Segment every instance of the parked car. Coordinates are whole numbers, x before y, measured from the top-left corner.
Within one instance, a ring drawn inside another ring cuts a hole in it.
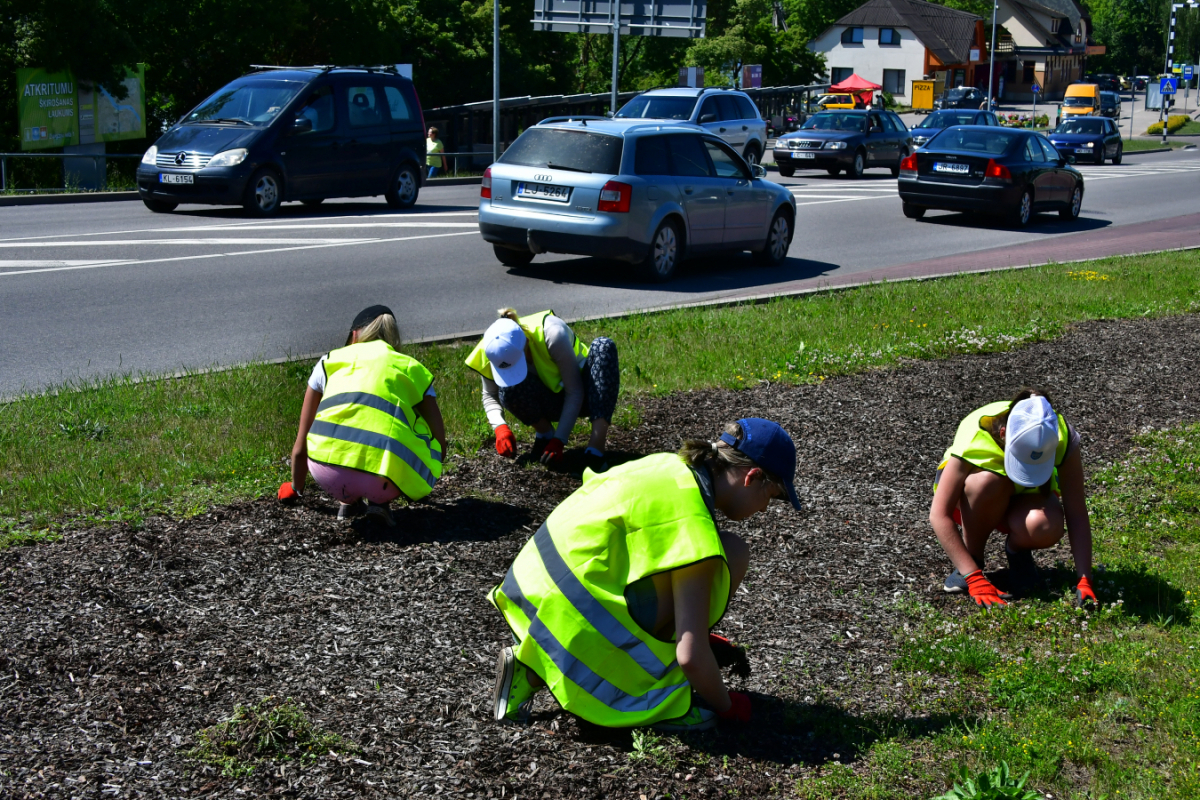
[[[1073,155],[1077,161],[1092,160],[1097,164],[1103,164],[1106,159],[1111,158],[1113,164],[1120,164],[1123,157],[1123,141],[1117,125],[1113,120],[1105,118],[1076,118],[1063,121],[1052,131],[1046,134],[1050,141],[1060,153]]]
[[[1103,91],[1120,92],[1121,88],[1121,79],[1114,74],[1097,74],[1084,76],[1084,83],[1094,83]]]
[[[1132,83],[1134,91],[1144,92],[1147,88],[1148,82],[1150,80],[1149,76],[1134,76]]]
[[[781,176],[792,177],[797,169],[823,169],[835,176],[844,169],[850,178],[860,178],[865,169],[883,167],[890,169],[894,176],[898,174],[899,162],[913,150],[913,137],[899,117],[891,111],[837,110],[818,113],[808,119],[797,132],[777,138],[773,156]]]
[[[240,205],[256,217],[274,215],[284,201],[296,200],[315,205],[329,197],[384,196],[391,207],[408,208],[416,203],[422,180],[426,138],[422,110],[412,82],[390,67],[370,68],[308,67],[274,69],[252,73],[230,83],[189,111],[145,152],[136,176],[140,197],[152,212],[170,212],[181,203]]]
[[[974,87],[955,87],[944,92],[943,96],[934,100],[934,109],[978,109],[983,108],[987,101],[986,93]]]
[[[1119,94],[1108,91],[1100,91],[1100,98],[1099,115],[1115,119],[1119,119],[1121,114],[1121,106],[1122,102]]]
[[[814,104],[817,111],[823,110],[842,109],[862,109],[867,106],[858,95],[846,93],[840,94],[825,94],[818,97]]]
[[[911,130],[913,144],[917,147],[921,147],[942,129],[955,125],[974,125],[999,126],[1000,122],[994,113],[986,111],[963,110],[945,110],[932,112],[917,126]]]
[[[763,167],[746,163],[724,140],[686,124],[646,125],[616,119],[546,122],[527,129],[483,175],[478,221],[483,239],[492,244],[498,261],[508,266],[524,266],[543,251],[594,256],[632,262],[648,281],[665,281],[673,276],[683,258],[708,252],[751,250],[757,262],[771,265],[783,262],[795,230],[796,206],[791,191],[766,179]]]
[[[1073,116],[1083,116],[1098,115],[1100,106],[1100,90],[1098,85],[1090,83],[1076,83],[1068,86],[1061,106],[1061,113],[1063,119]]]
[[[976,126],[954,126],[944,130],[902,162],[898,186],[903,212],[907,218],[919,219],[930,209],[1003,214],[1018,226],[1025,226],[1036,212],[1057,210],[1064,219],[1073,220],[1079,215],[1084,189],[1084,178],[1046,138],[1032,131]]]
[[[1130,91],[1133,87],[1133,82],[1131,78],[1127,76],[1119,76],[1120,87],[1122,91]]]
[[[747,163],[755,164],[760,161],[768,140],[766,121],[762,119],[753,101],[744,92],[722,89],[675,88],[647,91],[630,100],[616,113],[615,118],[640,120],[657,119],[694,123],[723,140],[738,151]]]

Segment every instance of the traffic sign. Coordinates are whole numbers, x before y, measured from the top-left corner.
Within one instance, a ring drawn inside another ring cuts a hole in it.
[[[1036,94],[1040,92],[1041,88],[1039,84],[1033,83],[1031,87],[1031,91]]]
[[[1183,67],[1183,76],[1184,80],[1190,81],[1194,76],[1194,70],[1193,66],[1189,64]]]
[[[1160,93],[1164,95],[1172,95],[1176,93],[1177,89],[1176,79],[1173,77],[1163,77],[1160,81]]]

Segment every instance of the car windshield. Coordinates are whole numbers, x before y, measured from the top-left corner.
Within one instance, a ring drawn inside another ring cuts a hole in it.
[[[307,84],[295,81],[265,80],[254,80],[230,84],[211,96],[194,109],[183,121],[190,123],[201,122],[230,122],[254,125],[266,125],[276,118],[281,111]]]
[[[822,112],[811,117],[801,126],[801,130],[817,130],[863,132],[866,116],[861,114],[830,112]]]
[[[1095,104],[1095,100],[1090,97],[1070,96],[1063,99],[1062,104],[1065,107],[1090,107]]]
[[[948,90],[946,94],[947,99],[952,100],[960,100],[968,95],[971,90],[964,88],[959,87]]]
[[[685,120],[689,120],[696,102],[695,97],[686,97],[643,94],[628,102],[617,112],[616,117],[621,118],[643,118]]]
[[[610,174],[619,174],[623,139],[619,137],[580,130],[570,130],[534,127],[526,130],[505,152],[500,159],[502,163],[526,166],[555,168],[580,172]]]
[[[1019,138],[1021,134],[994,127],[984,129],[972,128],[952,127],[941,132],[926,145],[926,149],[935,149],[971,152],[991,156],[1001,155],[1006,152],[1015,139]]]
[[[923,129],[940,129],[955,125],[973,124],[975,115],[972,113],[938,112],[931,114],[917,127]]]
[[[1103,123],[1097,119],[1083,119],[1079,120],[1070,120],[1060,123],[1054,132],[1060,134],[1083,134],[1090,135],[1103,133]]]

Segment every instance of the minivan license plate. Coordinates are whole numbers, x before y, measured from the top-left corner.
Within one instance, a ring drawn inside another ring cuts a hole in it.
[[[194,176],[190,174],[182,174],[160,173],[160,183],[167,184],[194,184]]]
[[[935,162],[934,167],[935,172],[949,173],[954,174],[969,174],[971,168],[969,164],[951,163]]]
[[[546,184],[519,182],[517,188],[517,197],[562,202],[568,202],[571,188]]]

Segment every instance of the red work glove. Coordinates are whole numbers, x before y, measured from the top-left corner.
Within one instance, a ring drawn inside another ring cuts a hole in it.
[[[301,498],[301,495],[295,491],[292,483],[289,481],[280,485],[277,496],[279,501],[285,505],[289,505],[293,504]]]
[[[495,429],[495,447],[498,454],[503,457],[512,458],[516,456],[516,440],[510,428],[507,424],[502,424]]]
[[[1099,606],[1098,600],[1094,592],[1088,577],[1084,576],[1080,578],[1076,591],[1076,605],[1082,607],[1087,601]]]
[[[709,637],[710,647],[720,668],[732,668],[731,672],[738,677],[750,678],[751,670],[745,647],[735,644],[725,637],[710,632]]]
[[[751,716],[751,702],[748,695],[740,692],[730,691],[731,707],[726,711],[717,713],[718,718],[725,721],[730,721],[744,723],[749,723]]]
[[[551,438],[547,444],[540,458],[541,463],[546,465],[557,464],[561,463],[564,457],[564,445],[563,441],[557,438]]]
[[[997,588],[984,577],[982,570],[978,570],[966,576],[966,580],[971,598],[980,606],[987,609],[994,605],[1007,605],[1006,600],[1011,600],[1011,595],[1000,593]]]

